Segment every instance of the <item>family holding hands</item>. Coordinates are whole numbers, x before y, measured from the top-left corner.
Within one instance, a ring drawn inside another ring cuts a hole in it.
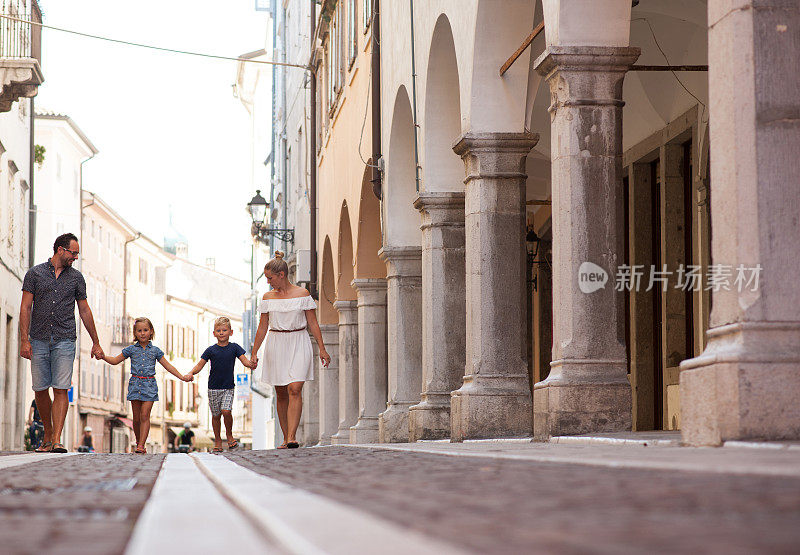
[[[215,319],[213,334],[217,342],[206,349],[190,372],[182,375],[167,359],[163,351],[152,343],[155,331],[152,322],[146,317],[135,318],[133,331],[135,342],[116,356],[107,356],[100,347],[91,311],[87,302],[85,278],[71,265],[79,256],[78,238],[69,232],[58,237],[54,244],[54,255],[46,262],[33,267],[25,274],[20,314],[21,357],[31,360],[32,385],[44,426],[44,440],[37,452],[67,452],[60,440],[68,405],[67,393],[71,385],[77,335],[74,314],[76,303],[81,320],[93,341],[91,356],[114,366],[131,358],[131,375],[126,399],[131,402],[137,453],[146,453],[145,447],[150,428],[150,414],[154,402],[159,401],[155,367],[156,361],[176,378],[189,382],[211,361],[208,385],[208,398],[215,438],[214,452],[222,452],[221,422],[224,418],[229,450],[239,445],[233,437],[234,366],[237,358],[245,366],[254,370],[258,368],[258,349],[266,339],[264,359],[259,375],[253,378],[275,387],[278,418],[284,440],[280,448],[299,448],[296,436],[302,410],[302,386],[305,381],[313,380],[313,352],[308,331],[316,338],[321,362],[327,367],[330,357],[325,349],[315,313],[316,304],[307,290],[288,282],[288,266],[279,250],[265,267],[264,274],[272,289],[265,294],[259,306],[260,319],[249,361],[242,346],[230,341],[232,331],[230,319],[223,317]]]

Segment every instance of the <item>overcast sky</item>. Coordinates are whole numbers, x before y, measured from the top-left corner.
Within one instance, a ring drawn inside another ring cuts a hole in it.
[[[45,80],[36,99],[36,107],[69,115],[96,146],[100,154],[85,165],[84,188],[100,195],[136,228],[160,243],[169,225],[169,209],[172,205],[174,226],[189,239],[189,258],[201,264],[208,257],[216,257],[216,269],[249,281],[249,219],[244,207],[254,193],[250,183],[250,129],[247,112],[231,91],[236,75],[236,62],[207,59],[125,46],[43,29],[42,66]],[[253,0],[40,0],[45,24],[93,34],[165,47],[233,57],[265,47],[268,14],[255,11]]]

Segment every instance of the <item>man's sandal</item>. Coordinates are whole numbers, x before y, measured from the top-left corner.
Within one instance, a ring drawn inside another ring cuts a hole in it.
[[[66,453],[68,452],[64,445],[60,443],[53,443],[50,452],[55,453]]]
[[[44,442],[43,444],[38,447],[35,451],[35,452],[40,453],[44,453],[51,452],[52,444],[53,446],[52,442]]]
[[[221,447],[215,447],[212,449],[212,453],[221,453],[223,452],[223,448]]]
[[[228,443],[228,448],[229,450],[233,450],[237,448],[239,444],[237,440],[233,440],[233,441]]]

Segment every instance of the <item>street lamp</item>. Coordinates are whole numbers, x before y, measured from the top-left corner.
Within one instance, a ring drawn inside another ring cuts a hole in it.
[[[529,225],[526,230],[526,235],[525,240],[526,244],[527,266],[530,272],[529,276],[529,281],[532,285],[533,292],[538,289],[537,277],[538,272],[534,271],[533,266],[549,262],[547,258],[548,254],[546,251],[540,258],[539,254],[540,247],[543,240],[537,235],[533,226]]]
[[[273,228],[266,223],[267,216],[270,204],[264,197],[260,195],[260,190],[257,190],[255,195],[247,205],[248,212],[250,213],[252,221],[251,234],[255,239],[265,244],[269,244],[269,236],[273,236],[282,241],[287,242],[294,243],[294,229],[285,229]]]

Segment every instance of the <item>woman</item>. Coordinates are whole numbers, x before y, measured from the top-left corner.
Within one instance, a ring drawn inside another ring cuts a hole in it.
[[[292,284],[288,280],[288,265],[283,259],[284,253],[276,250],[275,257],[266,264],[264,274],[272,290],[265,294],[259,306],[260,319],[251,353],[251,362],[255,365],[258,361],[257,353],[266,335],[266,344],[260,379],[265,384],[275,386],[279,422],[285,441],[278,449],[299,447],[296,436],[302,410],[302,382],[313,380],[313,352],[308,332],[314,336],[319,347],[319,355],[324,367],[330,363],[330,357],[324,346],[315,311],[317,305],[306,289]]]

